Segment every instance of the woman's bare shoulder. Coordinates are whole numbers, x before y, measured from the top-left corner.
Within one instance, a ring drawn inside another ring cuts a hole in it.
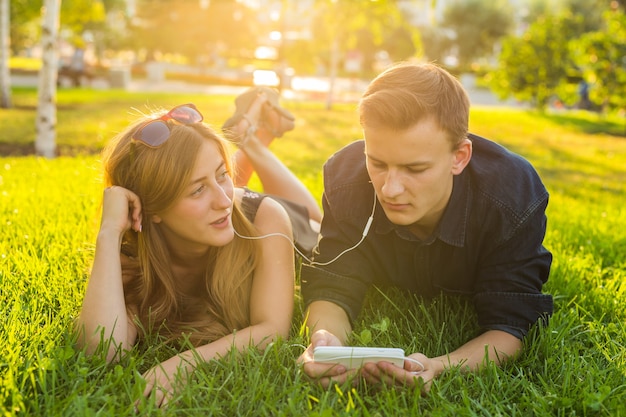
[[[291,233],[291,223],[287,212],[283,206],[275,200],[270,197],[268,197],[261,202],[258,209],[254,224],[262,233],[281,232],[287,232]]]

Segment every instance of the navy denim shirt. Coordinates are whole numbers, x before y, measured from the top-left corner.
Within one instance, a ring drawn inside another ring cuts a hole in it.
[[[365,295],[370,285],[394,285],[427,297],[443,292],[472,298],[481,328],[502,330],[522,339],[538,318],[550,316],[553,309],[552,296],[542,293],[542,287],[549,277],[552,255],[543,245],[546,228],[545,210],[548,202],[548,193],[535,170],[526,160],[495,143],[475,135],[468,135],[473,143],[473,157],[462,173],[454,177],[452,195],[438,226],[428,239],[421,241],[405,228],[391,223],[378,203],[366,169],[363,141],[354,142],[333,155],[324,166],[323,218],[319,241],[313,258],[316,263],[328,262],[360,240],[374,204],[376,204],[374,219],[367,237],[357,248],[346,253],[329,265],[303,264],[301,274],[303,298],[306,304],[319,300],[330,301],[342,307],[353,322],[360,312]]]

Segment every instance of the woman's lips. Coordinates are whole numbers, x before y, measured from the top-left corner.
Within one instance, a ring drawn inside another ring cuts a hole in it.
[[[230,215],[228,215],[221,218],[216,221],[211,223],[211,226],[219,228],[223,228],[228,226],[230,222],[229,221]]]

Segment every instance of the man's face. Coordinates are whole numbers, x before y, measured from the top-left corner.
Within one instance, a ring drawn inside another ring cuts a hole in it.
[[[464,141],[459,149],[453,150],[445,132],[439,128],[436,122],[430,118],[419,122],[412,127],[402,131],[381,127],[364,127],[367,169],[380,203],[390,221],[398,225],[407,226],[418,238],[425,238],[432,233],[443,213],[452,193],[453,176],[459,174],[467,164],[471,155],[471,144],[469,140]]]

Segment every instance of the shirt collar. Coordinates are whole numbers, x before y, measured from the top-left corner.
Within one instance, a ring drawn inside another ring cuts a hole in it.
[[[427,244],[431,243],[437,238],[450,245],[460,247],[464,245],[471,198],[471,193],[469,176],[465,171],[453,177],[453,187],[450,199],[440,222],[432,235],[423,243]],[[401,237],[405,239],[419,241],[406,227],[393,224],[385,215],[381,207],[377,206],[378,219],[376,229],[376,233],[386,234],[394,230]]]

